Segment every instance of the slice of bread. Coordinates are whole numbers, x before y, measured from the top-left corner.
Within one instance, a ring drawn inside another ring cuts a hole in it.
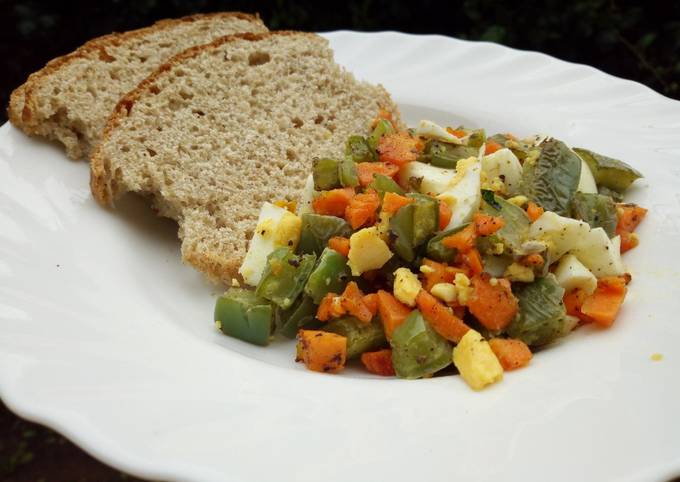
[[[150,195],[159,214],[178,220],[183,259],[214,280],[234,278],[245,254],[262,202],[283,199],[296,199],[310,173],[313,157],[342,156],[348,135],[367,132],[380,107],[386,109],[399,119],[398,111],[384,88],[359,81],[335,63],[326,40],[314,34],[297,32],[274,32],[262,34],[239,34],[219,39],[207,45],[192,48],[170,60],[120,101],[91,160],[91,186],[94,196],[102,205],[110,205],[126,191]]]
[[[115,33],[91,40],[70,54],[50,61],[44,68],[30,76],[25,83],[12,93],[8,109],[10,121],[28,134],[59,141],[65,146],[67,155],[75,159],[88,157],[93,147],[99,142],[102,131],[117,102],[124,95],[171,57],[192,46],[204,44],[225,35],[241,32],[264,32],[268,30],[257,16],[234,12],[224,12],[160,21],[149,27],[123,33]]]

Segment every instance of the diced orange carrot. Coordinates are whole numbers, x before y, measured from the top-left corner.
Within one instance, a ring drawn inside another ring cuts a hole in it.
[[[505,225],[505,220],[499,216],[492,216],[479,212],[473,216],[473,221],[477,235],[482,236],[487,236],[493,234]]]
[[[299,330],[297,337],[298,340],[296,361],[302,361],[306,366],[310,370],[328,373],[337,373],[343,370],[346,362],[347,348],[347,338],[343,336],[333,333],[315,330]]]
[[[389,177],[393,177],[399,170],[399,166],[391,163],[383,162],[362,162],[356,164],[357,173],[361,186],[364,187],[368,186],[373,180],[374,176],[377,174],[382,174]]]
[[[537,253],[533,253],[525,256],[520,259],[520,264],[531,267],[535,266],[538,267],[543,266],[544,262],[545,262],[543,256]]]
[[[444,230],[448,225],[451,219],[452,215],[452,210],[448,204],[440,200],[439,203],[439,229]]]
[[[632,232],[634,231],[645,216],[648,210],[635,204],[629,203],[625,204],[620,202],[617,206],[618,219],[617,228],[625,231]]]
[[[368,308],[373,316],[377,315],[378,309],[378,297],[377,293],[371,293],[363,296],[363,301],[364,305]]]
[[[345,211],[345,218],[354,230],[364,226],[370,226],[376,223],[376,212],[380,205],[380,198],[374,190],[370,189],[363,193],[356,194],[350,201]]]
[[[356,282],[352,281],[347,284],[343,293],[341,296],[341,304],[348,314],[352,315],[364,323],[369,323],[373,317],[371,310],[366,305],[363,300],[364,296]]]
[[[392,214],[396,213],[400,208],[404,206],[414,202],[414,199],[391,192],[386,192],[383,198],[382,207],[382,211],[387,213]]]
[[[442,283],[453,283],[456,273],[463,272],[463,270],[449,266],[443,263],[441,263],[425,258],[424,257],[422,265],[428,267],[422,271],[424,284],[423,285],[425,290],[430,291],[435,284]]]
[[[376,116],[372,122],[371,126],[372,130],[380,120],[386,120],[393,124],[394,125],[392,118],[393,117],[391,112],[385,109],[381,108],[380,108]]]
[[[458,138],[462,138],[466,136],[467,134],[464,130],[460,129],[454,129],[450,127],[447,127],[446,130],[449,133]]]
[[[473,293],[468,300],[467,305],[470,311],[484,327],[490,330],[500,330],[505,328],[514,318],[518,310],[518,301],[513,294],[509,282],[505,279],[501,278],[497,280],[495,284],[491,284],[491,276],[486,273],[479,274],[472,278]]]
[[[567,292],[566,292],[563,298],[563,302],[565,306],[567,315],[578,317],[583,322],[592,322],[592,320],[583,314],[581,310],[583,303],[588,295],[581,289],[576,288]]]
[[[377,294],[378,296],[378,309],[383,325],[385,333],[387,338],[390,339],[393,332],[408,316],[411,313],[412,309],[398,301],[393,295],[388,292],[380,289]]]
[[[335,236],[330,238],[328,244],[329,248],[334,250],[346,257],[347,257],[349,252],[350,246],[349,239],[345,237]]]
[[[641,207],[634,204],[617,204],[617,208],[618,220],[616,230],[616,234],[621,237],[621,243],[620,252],[623,253],[635,247],[639,244],[639,239],[633,232],[647,213],[647,209]]]
[[[442,243],[446,248],[456,249],[461,252],[465,252],[470,250],[475,247],[476,235],[476,231],[474,223],[472,223],[463,229],[443,239]]]
[[[487,140],[485,144],[485,155],[489,155],[503,148],[504,147],[500,144],[492,140]]]
[[[626,292],[626,282],[624,277],[612,277],[598,280],[598,285],[594,293],[588,296],[584,301],[581,307],[581,312],[602,327],[608,327],[612,325],[625,298]]]
[[[312,201],[312,206],[315,213],[340,217],[344,217],[346,208],[349,204],[351,199],[355,196],[355,192],[353,188],[341,188],[322,192],[321,194]]]
[[[529,363],[533,356],[531,351],[527,345],[520,340],[514,339],[508,339],[494,338],[488,341],[491,348],[504,370],[512,370],[523,367]]]
[[[361,355],[361,361],[368,371],[371,373],[382,376],[395,376],[395,371],[392,362],[392,350],[388,348],[373,352],[366,352]]]
[[[632,233],[627,231],[617,231],[617,235],[619,235],[621,240],[620,249],[620,253],[624,253],[638,246],[639,244],[639,239],[636,233]]]
[[[332,318],[340,317],[347,313],[346,309],[342,305],[341,297],[335,293],[329,292],[324,297],[320,303],[315,317],[321,321],[327,321]]]
[[[459,253],[460,259],[462,260],[463,264],[469,267],[471,274],[476,275],[482,273],[484,269],[482,260],[481,255],[475,247],[465,252]]]
[[[423,146],[420,140],[411,136],[405,132],[381,136],[377,149],[380,161],[391,163],[401,166],[406,163],[416,160],[420,151],[422,151]]]
[[[529,218],[532,222],[536,221],[544,212],[544,209],[535,203],[531,201],[530,201],[527,206],[526,210]]]
[[[470,328],[448,308],[439,302],[436,298],[426,291],[421,289],[416,299],[417,305],[425,319],[435,331],[448,340],[458,343],[460,340]]]

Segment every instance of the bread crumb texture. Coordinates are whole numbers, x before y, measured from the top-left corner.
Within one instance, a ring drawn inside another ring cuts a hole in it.
[[[72,53],[52,60],[44,68],[30,76],[26,82],[12,93],[8,110],[10,121],[28,134],[58,141],[64,145],[68,156],[75,159],[86,158],[100,139],[104,126],[120,98],[135,87],[168,59],[190,47],[208,43],[222,36],[239,32],[264,32],[268,30],[258,17],[234,12],[190,16],[173,20],[163,20],[149,27],[133,31],[108,35],[91,40]]]
[[[121,100],[107,126],[102,142],[92,157],[91,187],[100,204],[110,205],[126,191],[150,195],[159,214],[178,220],[183,259],[213,279],[229,282],[235,276],[245,253],[261,206],[266,201],[297,198],[311,169],[312,158],[342,155],[346,138],[354,133],[366,133],[379,108],[386,108],[399,118],[396,107],[383,87],[360,82],[334,62],[326,40],[314,34],[295,32],[276,32],[267,34],[242,34],[219,39],[209,45],[193,48],[175,57]]]

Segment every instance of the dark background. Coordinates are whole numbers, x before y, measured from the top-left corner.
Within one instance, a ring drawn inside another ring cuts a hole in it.
[[[456,0],[445,2],[422,0],[404,2],[371,0],[285,2],[196,0],[80,1],[0,1],[0,104],[6,106],[11,90],[21,84],[30,73],[40,68],[51,58],[68,53],[90,38],[112,32],[139,28],[160,19],[197,13],[224,10],[258,11],[270,29],[294,29],[314,31],[349,29],[370,31],[393,30],[415,33],[435,33],[475,40],[487,40],[522,49],[541,51],[565,60],[589,64],[614,75],[638,81],[669,97],[680,98],[680,1],[650,2],[583,0],[516,1],[503,4],[492,0]],[[100,464],[51,431],[15,417],[0,402],[0,481],[98,481],[136,480]],[[4,107],[0,112],[0,122],[7,120]]]

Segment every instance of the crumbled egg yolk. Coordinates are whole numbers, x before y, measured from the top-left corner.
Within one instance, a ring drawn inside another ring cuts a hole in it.
[[[502,380],[503,376],[503,368],[491,348],[488,342],[477,331],[470,329],[462,338],[453,351],[453,361],[461,376],[468,385],[475,390],[479,390],[490,384]]]
[[[393,287],[394,295],[398,300],[407,305],[412,307],[416,305],[416,298],[422,287],[421,283],[415,274],[407,268],[401,267],[394,272],[395,278]]]
[[[393,255],[386,243],[380,236],[377,229],[374,225],[373,227],[361,229],[350,236],[350,249],[348,255],[348,265],[350,268],[353,276],[358,276],[367,271],[381,268]]]
[[[514,262],[506,268],[504,273],[504,277],[511,281],[528,282],[533,282],[535,277],[533,269],[515,262]]]
[[[301,230],[301,225],[302,223],[301,218],[287,211],[281,219],[276,227],[274,241],[277,245],[290,247],[293,250],[295,250],[299,241]]]
[[[521,195],[517,195],[506,200],[510,203],[514,205],[519,207],[523,207],[525,205],[529,202],[529,199],[525,196]]]
[[[473,291],[470,280],[464,273],[456,273],[454,280],[456,291],[456,296],[458,303],[462,305],[466,305]]]
[[[457,293],[456,286],[451,283],[437,283],[432,287],[430,291],[432,295],[447,303],[452,303],[456,301],[457,297]]]

